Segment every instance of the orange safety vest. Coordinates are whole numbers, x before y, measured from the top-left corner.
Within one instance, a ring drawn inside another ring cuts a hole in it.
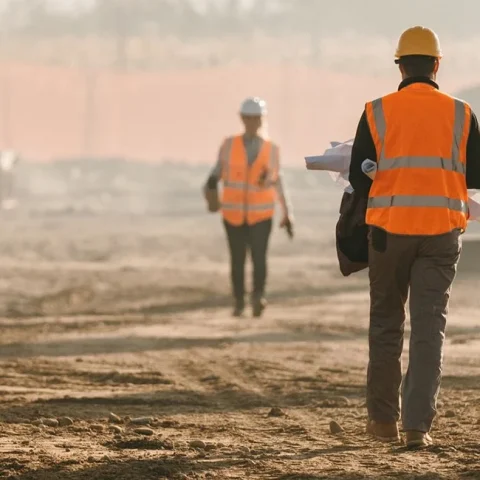
[[[229,223],[236,226],[244,224],[252,225],[272,218],[274,214],[276,191],[274,185],[278,178],[278,148],[269,141],[264,140],[255,161],[249,166],[242,136],[237,136],[226,139],[221,150],[223,190],[222,199],[222,210],[223,218]]]
[[[370,190],[366,219],[367,224],[381,228],[392,234],[409,235],[437,235],[447,233],[455,229],[465,230],[468,218],[468,195],[466,183],[466,148],[470,128],[471,110],[467,104],[439,91],[429,84],[414,83],[398,91],[366,104],[366,116],[377,152],[377,172]]]

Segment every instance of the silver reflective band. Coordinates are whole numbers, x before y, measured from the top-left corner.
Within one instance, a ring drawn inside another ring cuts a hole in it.
[[[402,195],[397,195],[395,196],[385,196],[373,197],[368,200],[368,208],[408,207],[435,207],[446,208],[467,214],[468,212],[468,207],[467,203],[459,199],[453,199],[441,196],[424,196]]]
[[[452,163],[462,163],[459,161],[460,151],[460,147],[462,139],[464,129],[465,125],[465,104],[459,100],[455,100],[455,111],[454,132],[452,148]]]
[[[385,171],[400,168],[438,168],[463,174],[466,175],[466,165],[459,160],[460,156],[460,147],[465,125],[465,105],[461,100],[454,99],[455,107],[455,115],[452,144],[451,158],[416,156],[405,156],[394,158],[387,158],[385,155],[385,146],[386,124],[382,98],[372,101],[372,106],[375,124],[381,145],[381,150],[378,163],[378,171]]]
[[[258,211],[269,210],[274,209],[275,205],[276,204],[270,203],[266,204],[264,204],[248,205],[248,210],[251,211]],[[243,202],[242,204],[223,203],[222,205],[222,209],[227,210],[243,210],[244,206]]]
[[[464,174],[466,174],[466,165],[460,162],[453,162],[452,160],[440,157],[421,157],[411,156],[409,157],[399,157],[391,159],[383,158],[381,162],[379,162],[377,170],[382,171],[391,170],[399,168],[440,168],[448,171],[452,171]]]
[[[222,151],[222,159],[224,171],[225,173],[224,178],[228,179],[230,174],[230,163],[232,147],[234,138],[232,137],[228,137],[230,138],[227,138],[224,144]]]
[[[264,192],[264,191],[269,189],[271,187],[269,186],[263,187],[259,187],[242,182],[238,182],[224,181],[224,187],[229,188],[245,191],[243,190],[247,190],[253,192]]]

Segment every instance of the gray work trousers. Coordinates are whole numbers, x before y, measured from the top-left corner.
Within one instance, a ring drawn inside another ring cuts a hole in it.
[[[400,390],[402,381],[401,356],[403,348],[406,300],[410,289],[410,304],[411,332],[408,369],[403,383],[401,416],[404,430],[430,431],[436,412],[436,404],[440,386],[446,321],[450,294],[461,250],[461,233],[458,229],[444,235],[428,236],[403,236],[390,234],[372,226],[369,236],[369,271],[371,304],[369,338],[369,362],[367,378],[367,405],[369,418],[380,423],[394,423],[400,419]]]

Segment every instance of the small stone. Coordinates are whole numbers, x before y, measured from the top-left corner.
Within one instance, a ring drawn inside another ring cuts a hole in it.
[[[91,463],[95,463],[96,461],[96,460],[93,456],[89,456],[87,459],[87,462]]]
[[[331,421],[329,426],[331,434],[339,434],[344,432],[344,429],[335,421]]]
[[[62,417],[58,419],[59,426],[63,427],[66,426],[70,426],[74,424],[73,419],[72,419],[69,417]]]
[[[163,441],[163,448],[166,450],[173,450],[175,449],[175,445],[173,441],[168,439],[167,439]]]
[[[153,417],[137,417],[139,418],[134,418],[130,420],[130,424],[131,423],[135,425],[150,425],[153,421]]]
[[[47,419],[43,419],[43,424],[50,427],[58,427],[59,423],[57,419],[53,418],[45,418]]]
[[[268,415],[270,417],[281,417],[286,416],[286,413],[278,407],[273,407],[270,411]]]
[[[123,433],[123,429],[117,425],[112,425],[109,427],[109,431],[114,433],[117,434],[121,435]]]
[[[165,420],[161,422],[160,425],[163,428],[176,428],[179,426],[179,422],[174,420]]]
[[[211,451],[216,449],[218,447],[214,444],[210,443],[205,445],[205,450],[207,451]]]
[[[216,382],[220,380],[220,377],[216,375],[208,375],[210,376],[203,377],[201,380],[201,382],[205,383],[210,382]]]
[[[110,460],[110,458],[106,455],[105,454],[102,458],[103,461],[109,462]]]
[[[100,424],[94,424],[90,426],[90,429],[96,432],[100,432],[99,433],[104,431],[104,426]]]
[[[195,440],[191,441],[190,444],[189,444],[191,448],[205,449],[206,448],[206,444],[203,441],[199,440]]]
[[[148,436],[152,436],[154,434],[154,430],[153,430],[149,428],[144,427],[140,428],[134,429],[134,433],[136,433],[140,435]]]
[[[349,406],[350,404],[350,400],[346,397],[336,397],[333,399],[337,406],[344,407]]]
[[[122,424],[123,422],[123,420],[117,415],[111,412],[109,413],[109,417],[108,419],[110,423],[117,424]]]
[[[42,419],[38,419],[31,422],[31,424],[35,426],[43,425],[43,421]]]
[[[448,410],[446,411],[444,416],[447,418],[452,418],[456,416],[456,412],[453,410]]]

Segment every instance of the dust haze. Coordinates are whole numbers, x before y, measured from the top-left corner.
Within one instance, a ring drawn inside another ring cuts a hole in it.
[[[0,477],[21,480],[231,479],[288,480],[394,478],[474,478],[480,477],[480,326],[478,226],[470,225],[452,297],[447,338],[445,374],[434,434],[437,446],[417,454],[371,442],[364,433],[369,296],[366,274],[341,278],[335,257],[334,232],[342,190],[324,173],[305,170],[303,157],[322,153],[331,141],[352,138],[366,101],[396,89],[400,78],[392,59],[396,41],[403,28],[422,23],[438,31],[444,50],[439,82],[444,90],[465,99],[480,112],[479,1],[407,0],[403,2],[294,0],[261,1],[115,0],[12,0],[0,2],[0,149],[17,151],[11,198],[0,212]],[[257,94],[269,101],[269,134],[278,143],[296,223],[296,238],[291,242],[276,223],[270,251],[268,286],[269,308],[262,319],[232,319],[226,239],[218,216],[207,213],[201,190],[224,137],[240,131],[237,112],[242,99]],[[332,420],[340,424],[341,433],[331,433]]]

